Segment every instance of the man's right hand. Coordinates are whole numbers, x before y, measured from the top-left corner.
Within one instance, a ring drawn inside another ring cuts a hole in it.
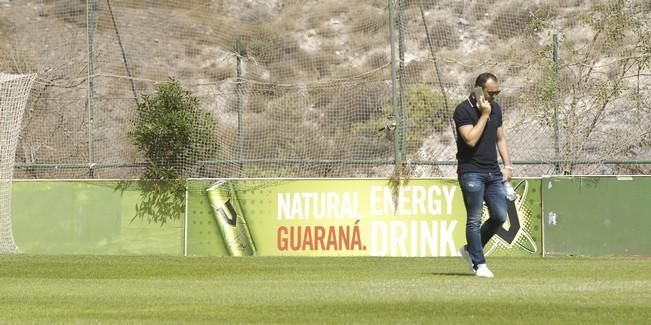
[[[492,110],[492,108],[490,104],[487,100],[484,99],[484,96],[481,96],[478,102],[479,104],[479,109],[481,114],[483,115],[490,116],[490,114]]]

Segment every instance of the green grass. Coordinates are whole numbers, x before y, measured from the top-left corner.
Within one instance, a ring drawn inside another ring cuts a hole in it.
[[[457,258],[232,258],[132,257],[108,256],[54,256],[0,255],[0,323],[214,323],[397,323],[540,324],[649,323],[651,319],[651,259],[601,258],[488,258],[496,279],[480,279],[464,273],[465,268]]]

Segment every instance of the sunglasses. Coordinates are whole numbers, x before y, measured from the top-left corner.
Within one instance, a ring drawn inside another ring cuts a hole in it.
[[[495,91],[487,91],[487,92],[491,97],[499,95],[501,91],[499,90]]]

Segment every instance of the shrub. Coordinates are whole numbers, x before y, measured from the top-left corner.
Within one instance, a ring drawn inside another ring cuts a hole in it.
[[[421,145],[423,140],[433,131],[441,134],[447,127],[447,122],[450,117],[443,104],[443,96],[438,92],[433,90],[431,85],[419,84],[409,87],[406,94],[407,129],[407,147],[411,150],[417,150]]]
[[[457,48],[460,42],[460,39],[458,31],[456,27],[446,22],[442,21],[438,21],[429,28],[429,34],[432,41],[432,45],[435,51],[436,50],[444,47],[452,49]],[[429,50],[429,45],[425,37],[422,41],[421,47]]]
[[[136,214],[133,219],[146,219],[150,222],[164,224],[169,220],[177,220],[183,211],[186,182],[191,166],[186,165],[186,157],[196,157],[198,153],[205,157],[213,156],[218,149],[211,133],[217,126],[208,113],[200,111],[198,98],[192,95],[190,91],[186,90],[175,79],[171,78],[168,82],[158,86],[155,95],[143,95],[137,107],[137,118],[132,122],[133,130],[128,133],[129,138],[144,155],[146,160],[145,171],[139,182],[143,190],[141,203],[136,206]]]

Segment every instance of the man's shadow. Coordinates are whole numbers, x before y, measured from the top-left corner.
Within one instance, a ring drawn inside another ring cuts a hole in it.
[[[466,272],[431,272],[433,273],[428,273],[426,274],[437,276],[474,276],[476,275]]]

